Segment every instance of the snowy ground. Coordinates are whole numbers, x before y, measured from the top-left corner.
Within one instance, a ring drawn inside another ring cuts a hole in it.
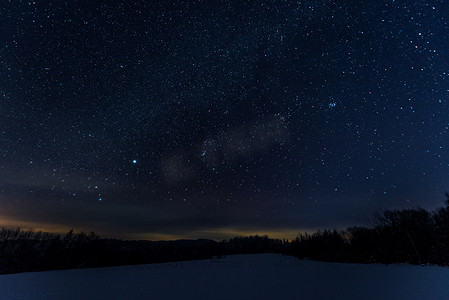
[[[259,255],[237,255],[219,259],[147,265],[28,273],[5,275],[0,275],[0,299],[12,300],[17,299],[396,299],[449,299],[449,268],[429,266],[391,265],[393,266],[327,263],[296,259],[292,257],[270,254]]]

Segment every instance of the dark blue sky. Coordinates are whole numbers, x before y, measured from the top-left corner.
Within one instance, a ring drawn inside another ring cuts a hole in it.
[[[449,187],[449,3],[443,1],[107,1],[101,4],[95,1],[14,1],[2,5],[0,17],[0,142],[0,225],[30,227],[54,231],[70,229],[94,230],[104,236],[128,238],[222,238],[239,234],[267,233],[272,236],[293,238],[299,231],[369,224],[373,212],[380,209],[420,206],[431,209],[440,206]]]

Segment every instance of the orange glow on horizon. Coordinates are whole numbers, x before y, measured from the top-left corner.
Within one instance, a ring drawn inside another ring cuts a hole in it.
[[[210,239],[218,241],[241,236],[267,236],[270,238],[279,239],[294,240],[299,233],[304,230],[294,228],[276,229],[250,229],[226,227],[220,228],[206,228],[176,233],[162,232],[123,232],[116,231],[112,228],[108,229],[91,228],[87,228],[79,226],[71,226],[67,224],[58,224],[39,222],[35,222],[17,219],[13,217],[2,215],[0,218],[0,227],[9,228],[15,228],[19,227],[25,230],[31,229],[35,231],[41,231],[56,234],[66,234],[71,228],[76,232],[89,232],[93,231],[98,234],[101,238],[113,238],[127,240],[168,240],[191,239]]]

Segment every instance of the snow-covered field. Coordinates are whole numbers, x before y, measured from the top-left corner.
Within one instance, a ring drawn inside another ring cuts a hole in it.
[[[330,263],[317,262],[272,254],[237,255],[219,259],[147,265],[26,273],[0,276],[0,299],[179,299],[396,299],[449,299],[449,268],[430,266],[392,265],[391,266]]]

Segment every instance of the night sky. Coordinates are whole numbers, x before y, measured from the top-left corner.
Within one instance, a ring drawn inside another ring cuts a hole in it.
[[[0,10],[0,226],[18,226],[56,232],[72,229],[98,232],[101,236],[130,239],[221,238],[251,234],[267,234],[271,237],[293,238],[301,231],[370,224],[374,212],[383,209],[415,207],[434,209],[445,202],[444,192],[449,190],[449,2],[443,1],[158,1],[5,1]]]

